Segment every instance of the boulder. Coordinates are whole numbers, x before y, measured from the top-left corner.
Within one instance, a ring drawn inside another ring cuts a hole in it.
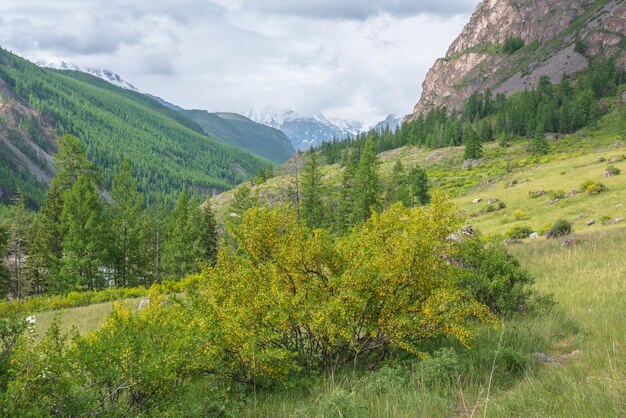
[[[595,220],[591,219],[587,221],[586,224],[587,226],[591,226],[595,224]]]
[[[473,200],[472,199],[472,204],[477,204],[483,201],[483,199],[481,198],[477,198]]]
[[[614,219],[608,221],[608,225],[614,225],[622,222],[626,219],[622,217]]]
[[[470,159],[469,160],[465,160],[462,165],[462,169],[469,169],[477,166],[480,164],[480,160]]]
[[[571,190],[573,191],[568,192],[566,196],[568,197],[572,197],[581,193],[579,190]]]
[[[537,232],[533,232],[530,236],[530,239],[535,240],[539,239],[539,234]]]
[[[149,306],[150,300],[151,299],[142,299],[139,304],[138,307],[138,311],[140,311]]]
[[[577,238],[571,237],[572,238],[565,239],[562,243],[563,245],[568,246],[576,245],[579,241]]]
[[[495,198],[489,198],[488,200],[488,204],[491,205],[496,203],[499,202],[499,199]]]

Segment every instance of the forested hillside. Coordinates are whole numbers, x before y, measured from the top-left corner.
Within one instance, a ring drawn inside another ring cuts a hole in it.
[[[70,133],[80,138],[90,159],[101,171],[105,190],[110,190],[114,173],[126,157],[137,178],[139,190],[148,202],[154,202],[158,194],[171,205],[181,189],[187,188],[195,193],[225,190],[253,175],[268,163],[249,153],[223,144],[206,136],[195,122],[143,95],[116,87],[87,74],[43,69],[2,49],[0,53],[0,78],[13,93],[37,113],[32,125],[47,127],[47,136],[57,136]],[[44,188],[35,184],[31,177],[17,185],[34,184],[23,189],[28,199],[40,204]],[[13,163],[18,172],[3,173],[3,185],[15,185],[15,178],[28,178],[28,169]],[[49,161],[50,155],[52,148],[45,152]],[[33,131],[35,136],[40,135],[38,128]],[[37,161],[36,150],[31,160]],[[16,142],[25,149],[22,140]]]
[[[277,129],[257,123],[241,115],[233,113],[212,113],[202,110],[187,110],[181,109],[180,112],[188,117],[199,125],[207,135],[218,139],[225,143],[244,149],[269,160],[275,163],[281,163],[292,157],[295,151],[291,142],[283,132]]]

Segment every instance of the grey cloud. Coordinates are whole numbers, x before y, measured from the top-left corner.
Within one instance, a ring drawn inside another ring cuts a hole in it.
[[[0,41],[13,47],[24,51],[43,50],[55,51],[59,53],[83,55],[106,54],[114,53],[123,45],[133,45],[141,42],[141,34],[135,30],[131,29],[120,20],[113,18],[109,19],[105,18],[96,18],[78,22],[68,19],[64,25],[60,26],[47,23],[41,23],[23,18],[3,20],[0,30]]]
[[[155,53],[147,56],[142,59],[141,67],[143,73],[147,75],[152,75],[172,77],[176,74],[173,58],[169,55],[164,53]]]
[[[442,16],[450,16],[470,13],[475,6],[474,2],[465,0],[441,0],[437,1],[423,0],[373,0],[369,1],[357,0],[303,0],[299,1],[287,0],[265,0],[261,3],[250,0],[248,6],[269,14],[297,16],[307,18],[362,20],[385,13],[396,16],[427,14]]]

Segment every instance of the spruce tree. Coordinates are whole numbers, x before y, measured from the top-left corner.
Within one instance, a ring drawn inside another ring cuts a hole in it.
[[[63,233],[63,253],[61,273],[63,291],[80,288],[99,289],[105,287],[107,278],[102,271],[106,254],[105,239],[104,209],[92,177],[88,174],[81,174],[71,188],[65,191],[63,195],[63,209],[61,217],[61,229]]]
[[[482,144],[478,135],[474,129],[471,125],[467,125],[465,129],[465,139],[464,141],[465,145],[464,158],[465,160],[474,159],[479,159],[483,156]]]
[[[407,208],[410,204],[409,188],[407,181],[407,173],[401,161],[397,160],[392,170],[391,182],[388,195],[389,195],[388,203],[393,204],[391,203],[402,202]]]
[[[13,204],[10,209],[9,235],[8,250],[11,257],[11,261],[9,265],[11,272],[11,282],[10,291],[13,297],[17,299],[21,299],[27,295],[28,287],[26,282],[25,265],[27,257],[26,251],[27,243],[27,237],[29,226],[29,216],[25,204],[24,196],[18,188],[15,194]]]
[[[137,190],[137,186],[132,174],[128,161],[125,159],[113,180],[111,196],[114,201],[110,207],[110,223],[111,233],[109,257],[114,274],[114,279],[117,286],[136,286],[141,278],[145,278],[145,267],[146,261],[142,249],[142,244],[144,237],[141,221],[142,211],[142,199]]]
[[[318,157],[316,153],[312,152],[308,161],[303,168],[302,177],[302,200],[301,213],[304,223],[311,228],[318,228],[322,227],[324,214],[322,198],[323,191],[322,176],[319,167]]]
[[[165,245],[165,259],[169,273],[174,277],[179,279],[184,277],[191,273],[195,267],[198,254],[197,249],[197,235],[194,230],[194,212],[196,209],[195,199],[190,199],[186,191],[180,193],[176,206],[173,211],[170,221],[168,240]]]
[[[58,139],[58,151],[54,157],[54,162],[57,170],[55,178],[62,190],[70,188],[78,179],[83,174],[93,178],[97,183],[98,176],[94,167],[88,159],[80,143],[79,139],[71,135],[64,135]]]
[[[431,197],[429,192],[428,179],[426,171],[418,166],[416,166],[410,171],[409,177],[411,200],[412,206],[419,205],[425,205],[430,203]]]
[[[210,198],[211,197],[207,197],[202,205],[201,205],[196,209],[197,217],[196,224],[191,228],[196,231],[197,239],[197,256],[204,264],[213,265],[217,258],[219,236],[218,238],[218,229]]]
[[[534,136],[531,140],[530,147],[530,153],[533,155],[546,155],[549,151],[549,145],[545,136],[544,128],[542,124],[538,124],[536,128]]]
[[[44,204],[32,225],[28,247],[28,273],[30,280],[36,282],[38,291],[42,293],[61,293],[64,287],[60,278],[61,261],[63,254],[63,234],[61,228],[61,218],[63,207],[63,199],[59,181],[53,179],[45,198]]]
[[[355,196],[355,202],[354,213],[356,222],[365,221],[370,217],[371,211],[380,209],[380,203],[381,187],[378,170],[379,162],[374,143],[373,138],[369,138],[366,142],[360,156],[354,180],[355,186],[354,190]]]
[[[0,298],[5,298],[8,294],[10,287],[11,277],[11,273],[9,269],[6,264],[6,258],[8,243],[8,232],[5,226],[0,225]]]
[[[169,215],[162,197],[157,195],[156,201],[147,211],[142,218],[142,223],[146,232],[144,241],[143,250],[144,256],[146,260],[149,277],[148,284],[154,282],[161,283],[166,272],[167,267],[165,259],[165,249],[169,236],[168,226],[170,222]]]

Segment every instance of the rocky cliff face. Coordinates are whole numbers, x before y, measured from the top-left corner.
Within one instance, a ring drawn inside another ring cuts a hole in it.
[[[438,59],[427,75],[422,87],[422,96],[410,115],[405,118],[409,121],[434,108],[445,106],[452,111],[457,110],[473,92],[491,89],[495,92],[508,94],[536,86],[540,77],[547,74],[553,82],[559,82],[563,74],[571,74],[587,68],[589,57],[600,55],[617,55],[620,63],[626,63],[624,48],[626,44],[626,0],[484,0],[477,7],[469,22],[447,51],[445,58]],[[502,45],[509,37],[520,37],[526,45],[516,53],[508,54],[502,51]],[[584,54],[575,51],[575,43],[579,38],[587,48]]]

